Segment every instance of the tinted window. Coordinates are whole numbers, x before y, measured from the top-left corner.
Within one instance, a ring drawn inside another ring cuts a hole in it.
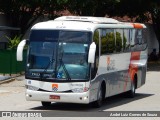
[[[145,37],[145,34],[143,34],[144,30],[142,29],[133,29],[132,32],[133,37],[132,35],[131,47],[131,51],[140,51],[145,49],[147,45]]]
[[[58,41],[59,33],[59,31],[47,30],[32,30],[30,36],[30,41],[54,41],[54,42]]]
[[[102,29],[101,38],[101,54],[105,54],[112,53],[116,50],[115,45],[116,44],[115,39],[115,34],[114,29]]]
[[[115,39],[116,41],[116,52],[122,52],[123,51],[123,47],[125,47],[125,43],[124,40],[126,39],[123,39],[123,29],[115,29],[116,33]]]
[[[123,32],[124,30],[123,35],[123,43],[124,41],[123,51],[126,52],[130,51],[131,43],[133,40],[133,35],[134,37],[133,32],[131,29],[124,29]]]

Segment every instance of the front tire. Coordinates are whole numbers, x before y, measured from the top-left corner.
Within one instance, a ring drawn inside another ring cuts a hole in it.
[[[51,102],[43,102],[42,100],[41,104],[42,102],[42,106],[47,107],[49,107],[51,104]]]

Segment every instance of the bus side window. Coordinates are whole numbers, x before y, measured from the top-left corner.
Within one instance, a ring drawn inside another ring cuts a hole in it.
[[[126,39],[123,39],[123,29],[115,29],[115,34],[116,46],[115,44],[116,48],[116,52],[118,52],[118,53],[123,51],[123,47],[125,47],[125,43],[127,42],[123,41]]]
[[[114,29],[102,29],[101,38],[101,54],[108,54],[116,52],[115,51],[115,44],[116,46],[115,40],[115,36]]]
[[[131,29],[132,36],[131,39],[131,51],[139,51],[143,50],[143,46],[144,40],[143,41],[144,37],[143,39],[142,29]]]
[[[134,50],[137,51],[137,50],[141,50],[142,46],[142,30],[140,29],[135,29],[135,43]]]
[[[101,30],[98,29],[96,30],[95,31],[93,37],[93,41],[95,42],[96,46],[96,52],[95,63],[93,64],[91,64],[91,78],[94,79],[96,75],[98,69],[99,59],[99,37],[100,33],[98,32]]]
[[[129,52],[131,48],[129,47],[131,47],[131,43],[133,38],[132,37],[132,31],[129,29],[124,29],[123,32],[123,51],[125,52]]]

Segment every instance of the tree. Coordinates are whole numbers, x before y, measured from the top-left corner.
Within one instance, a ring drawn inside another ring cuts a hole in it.
[[[53,12],[57,11],[56,12],[63,10],[65,8],[61,5],[67,1],[65,0],[1,0],[0,3],[0,13],[6,14],[5,15],[6,17],[12,27],[17,27],[21,28],[20,34],[24,34],[29,27],[41,16],[46,16],[50,18],[48,19],[52,19],[56,17],[57,15]]]
[[[147,22],[152,21],[153,26],[159,45],[159,53],[160,51],[160,21],[159,23],[160,19],[160,1],[158,0],[120,0],[120,2],[115,5],[116,9],[113,12],[109,13],[110,17],[117,16],[124,16],[124,15],[128,16],[133,19],[136,21],[134,22],[140,22],[144,23]]]
[[[79,0],[65,0],[67,1],[64,5],[68,11],[69,10],[72,14],[83,16],[94,16],[101,17],[106,15],[106,13],[111,12],[112,12],[113,9],[117,2],[118,4],[119,0],[87,0],[83,1]]]
[[[159,43],[159,56],[160,54],[160,21],[159,23],[160,19],[160,1],[157,1],[157,4],[156,2],[152,2],[150,11],[148,12],[150,12],[153,23],[154,29],[157,39]]]
[[[50,19],[54,19],[59,14],[57,14],[59,11],[68,10],[73,14],[87,16],[105,16],[107,12],[111,12],[116,4],[119,0],[88,0],[84,1],[76,0],[1,0],[0,3],[0,13],[4,13],[8,20],[10,24],[10,26],[15,27],[20,27],[21,29],[21,34],[24,34],[29,27],[41,16],[46,16]]]
[[[155,32],[160,46],[160,1],[158,0],[87,0],[83,1],[79,0],[1,0],[0,3],[0,13],[1,13],[5,14],[8,20],[9,20],[10,26],[16,27],[20,27],[21,29],[21,34],[24,34],[29,27],[41,16],[46,16],[50,19],[54,19],[58,14],[57,14],[59,11],[68,10],[73,14],[77,15],[86,16],[94,16],[103,17],[107,14],[109,17],[118,16],[122,16],[126,15],[133,19],[137,18],[136,19],[137,22],[146,22],[152,20]],[[160,48],[159,46],[159,50],[160,52]]]
[[[94,16],[103,17],[106,15],[110,16],[108,17],[121,16],[127,16],[131,18],[135,22],[141,22],[146,23],[144,22],[152,21],[157,38],[160,46],[160,5],[160,1],[158,0],[86,0],[82,2],[83,1],[77,0],[65,0],[67,1],[64,5],[66,9],[70,11],[72,14],[84,16]],[[159,46],[159,50],[160,52],[160,48]],[[133,22],[132,20],[131,22]]]

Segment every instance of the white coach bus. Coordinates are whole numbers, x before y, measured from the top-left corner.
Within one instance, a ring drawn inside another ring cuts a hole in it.
[[[102,104],[104,99],[107,97],[126,92],[129,97],[134,97],[136,89],[143,85],[145,82],[147,62],[147,44],[145,30],[146,26],[144,24],[136,23],[120,22],[111,18],[93,17],[67,16],[63,16],[54,20],[37,23],[31,28],[29,40],[24,40],[19,43],[17,50],[17,60],[22,62],[23,50],[25,44],[28,44],[28,51],[27,55],[25,76],[26,80],[26,99],[33,101],[41,101],[43,106],[49,106],[51,102],[74,103],[81,103],[83,104],[94,103],[95,106],[100,107]]]

